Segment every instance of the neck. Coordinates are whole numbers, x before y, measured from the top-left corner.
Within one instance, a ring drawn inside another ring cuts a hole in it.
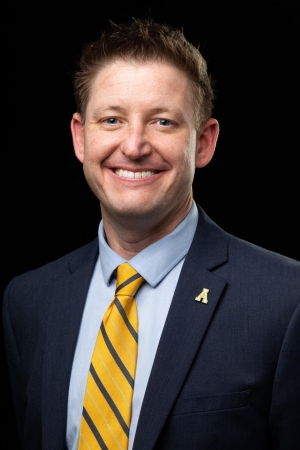
[[[186,216],[190,210],[192,203],[192,199],[190,196],[181,207],[175,212],[167,217],[160,218],[160,220],[156,220],[152,217],[142,218],[136,218],[128,220],[124,217],[117,220],[102,210],[102,217],[107,243],[114,251],[127,260],[129,260],[145,248],[172,232]]]

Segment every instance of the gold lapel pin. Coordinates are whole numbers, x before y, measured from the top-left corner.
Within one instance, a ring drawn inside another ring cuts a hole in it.
[[[204,287],[202,291],[195,299],[195,300],[206,304],[208,303],[208,297],[209,289],[205,288]]]

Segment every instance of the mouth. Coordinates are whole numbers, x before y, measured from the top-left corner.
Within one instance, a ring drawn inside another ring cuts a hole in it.
[[[121,169],[116,169],[114,170],[113,170],[115,174],[119,176],[124,178],[135,179],[145,178],[150,177],[159,172],[157,171],[149,171],[151,170],[143,171],[138,171],[134,172],[129,170]]]

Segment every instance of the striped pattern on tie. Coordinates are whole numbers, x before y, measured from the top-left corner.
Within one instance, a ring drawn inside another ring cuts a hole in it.
[[[138,335],[138,319],[135,295],[138,289],[144,280],[127,262],[119,266],[117,270],[117,280],[115,296],[104,315],[98,335],[93,354],[87,381],[81,424],[78,450],[114,449],[127,450],[128,442],[134,382],[136,367]]]

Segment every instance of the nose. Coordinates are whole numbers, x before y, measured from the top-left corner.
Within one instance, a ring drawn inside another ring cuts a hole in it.
[[[140,123],[136,123],[134,124],[128,125],[125,136],[121,145],[121,152],[129,158],[134,160],[142,157],[147,156],[151,153],[152,149],[146,129],[144,124]]]

